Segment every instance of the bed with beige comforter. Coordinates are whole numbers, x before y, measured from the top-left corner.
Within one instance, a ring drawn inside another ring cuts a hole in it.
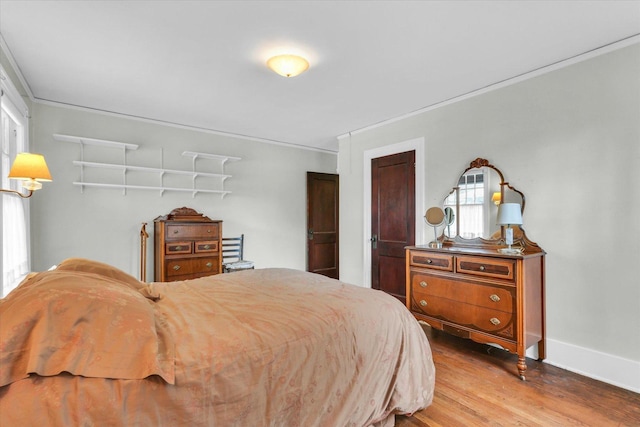
[[[315,274],[285,269],[250,270],[180,282],[144,284],[112,267],[90,261],[74,259],[64,262],[55,270],[32,275],[0,302],[0,426],[13,426],[305,426],[393,426],[394,414],[409,414],[428,406],[432,401],[435,375],[429,344],[420,326],[401,303],[384,293],[347,284]]]

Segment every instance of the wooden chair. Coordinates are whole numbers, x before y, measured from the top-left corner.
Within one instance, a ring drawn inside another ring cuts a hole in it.
[[[253,261],[244,260],[243,257],[244,233],[240,237],[222,238],[222,245],[223,273],[227,273],[250,269],[254,269],[254,265]]]

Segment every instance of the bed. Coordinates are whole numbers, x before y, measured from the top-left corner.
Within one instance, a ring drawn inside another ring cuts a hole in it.
[[[427,406],[432,402],[435,373],[429,344],[421,327],[401,303],[382,292],[350,285],[315,274],[287,269],[255,269],[179,282],[145,284],[112,266],[78,258],[63,261],[56,269],[31,275],[0,302],[0,426],[305,426],[393,426],[395,414],[410,414]]]

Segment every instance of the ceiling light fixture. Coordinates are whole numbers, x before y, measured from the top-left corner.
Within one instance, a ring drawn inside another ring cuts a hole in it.
[[[306,71],[309,67],[309,63],[306,59],[296,55],[285,54],[283,55],[278,55],[268,59],[267,64],[268,67],[275,72],[285,77],[294,77]]]

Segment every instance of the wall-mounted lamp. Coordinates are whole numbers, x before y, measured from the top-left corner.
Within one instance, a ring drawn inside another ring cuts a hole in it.
[[[23,153],[18,153],[9,173],[8,178],[22,180],[22,187],[30,191],[27,195],[15,190],[0,189],[1,192],[13,193],[23,198],[30,198],[35,191],[43,187],[40,181],[51,182],[52,178],[44,158],[41,154]]]
[[[492,201],[495,205],[499,205],[501,201],[501,193],[499,192],[494,192],[491,199]]]
[[[520,203],[503,203],[498,206],[498,210],[496,224],[499,225],[506,225],[507,227],[505,231],[505,241],[509,247],[500,249],[499,250],[500,252],[506,254],[517,254],[521,253],[521,249],[515,249],[510,246],[513,244],[513,230],[510,225],[522,225],[523,223]]]
[[[306,71],[309,67],[309,63],[306,59],[296,55],[285,54],[275,56],[267,60],[267,66],[276,73],[286,77],[294,77]]]

